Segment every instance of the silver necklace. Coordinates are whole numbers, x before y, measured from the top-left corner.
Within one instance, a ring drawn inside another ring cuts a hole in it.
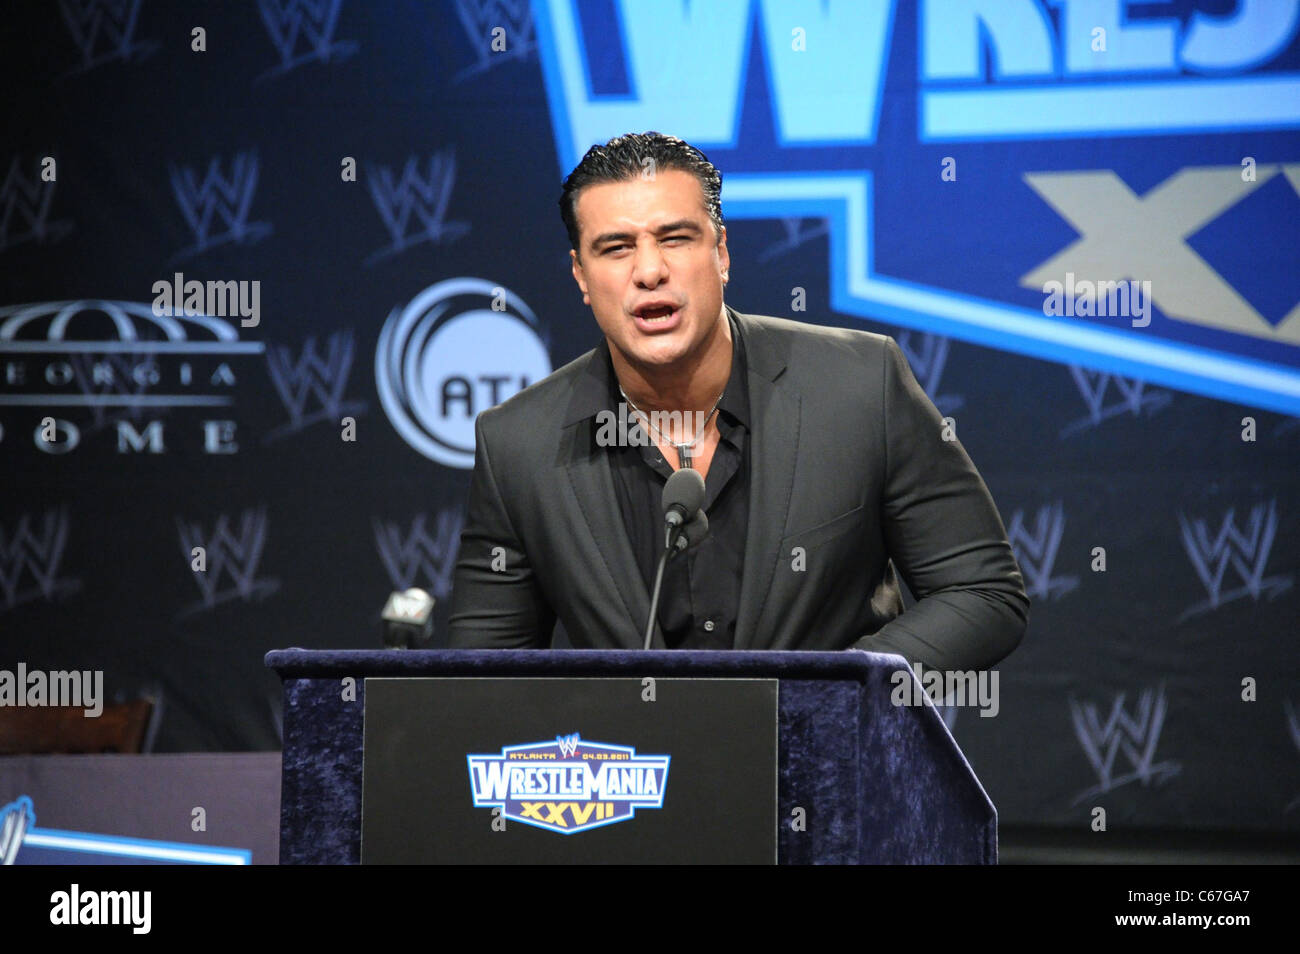
[[[634,412],[641,416],[653,432],[665,443],[672,445],[676,451],[679,459],[679,467],[693,469],[692,460],[694,447],[706,431],[709,422],[715,413],[725,391],[718,396],[700,428],[691,441],[684,443],[680,443],[673,441],[661,432],[651,421],[649,417],[635,405],[620,384],[619,389],[620,393],[632,408]]]

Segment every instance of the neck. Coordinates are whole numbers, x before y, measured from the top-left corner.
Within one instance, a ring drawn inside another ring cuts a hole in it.
[[[618,349],[610,348],[611,361],[620,385],[630,400],[643,412],[664,411],[708,411],[724,390],[730,377],[733,351],[730,324],[724,308],[711,332],[695,353],[670,366],[632,364]]]

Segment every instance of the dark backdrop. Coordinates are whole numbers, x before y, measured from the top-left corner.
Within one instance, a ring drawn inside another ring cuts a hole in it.
[[[555,198],[577,149],[557,82],[572,66],[526,6],[440,2],[65,2],[10,7],[0,44],[6,114],[0,155],[0,665],[104,670],[109,695],[159,698],[154,751],[277,749],[280,687],[261,661],[269,648],[377,646],[380,609],[389,590],[420,584],[436,594],[442,632],[468,475],[473,413],[595,346],[598,329],[572,281]],[[864,170],[871,176],[874,272],[943,291],[955,302],[978,295],[1032,317],[1045,296],[1020,280],[1079,235],[1025,180],[1026,172],[1112,170],[1139,197],[1188,167],[1234,167],[1256,156],[1262,182],[1186,240],[1268,323],[1264,334],[1244,335],[1155,313],[1147,332],[1112,318],[1063,320],[1061,336],[970,329],[916,307],[879,306],[849,286],[841,209],[762,191],[723,196],[733,266],[727,300],[741,310],[893,334],[985,477],[1008,527],[1034,601],[1024,645],[1000,667],[1000,712],[949,709],[946,718],[1007,823],[1085,824],[1095,804],[1130,825],[1295,831],[1300,825],[1300,655],[1297,651],[1298,428],[1295,337],[1278,330],[1300,293],[1296,255],[1300,200],[1277,164],[1300,161],[1295,121],[1258,128],[934,142],[920,135],[919,18],[910,2],[892,10],[877,131],[863,146],[791,145],[774,123],[760,4],[752,4],[735,133],[710,140],[687,101],[625,120],[681,134],[706,150],[734,186],[767,173]],[[157,319],[153,284],[184,278],[260,283],[259,323]],[[636,100],[614,2],[581,5],[592,96]],[[1215,377],[1143,358],[1149,341],[1173,341],[1279,368],[1270,397],[1242,402],[1265,370]],[[1071,362],[1067,335],[1082,326],[1130,336],[1110,359],[1082,349]],[[1294,75],[1298,53],[1291,33],[1257,72]],[[708,83],[719,65],[664,55]],[[191,570],[192,547],[205,547],[207,571]],[[941,178],[944,157],[956,158],[956,180]]]

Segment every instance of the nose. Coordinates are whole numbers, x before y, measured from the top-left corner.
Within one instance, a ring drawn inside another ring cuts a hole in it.
[[[667,269],[665,260],[656,240],[652,237],[647,241],[637,243],[632,278],[640,287],[653,288],[667,279]]]

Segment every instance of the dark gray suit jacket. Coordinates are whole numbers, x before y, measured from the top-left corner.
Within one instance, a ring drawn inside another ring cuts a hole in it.
[[[730,310],[745,340],[752,422],[750,507],[735,649],[829,650],[851,648],[898,653],[928,666],[962,670],[990,667],[1016,647],[1026,626],[1029,600],[1001,520],[983,481],[959,442],[943,440],[941,416],[921,389],[894,339],[862,331],[828,328]],[[594,422],[569,405],[575,384],[602,356],[593,350],[481,415],[476,422],[476,458],[452,595],[450,646],[483,648],[548,647],[557,615],[577,648],[640,648],[650,597],[625,532],[606,450],[594,444]],[[904,614],[894,566],[918,601]]]

